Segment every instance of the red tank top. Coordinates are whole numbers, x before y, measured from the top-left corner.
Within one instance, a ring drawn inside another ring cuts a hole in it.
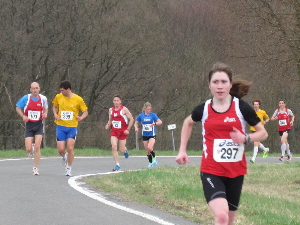
[[[219,176],[223,176],[233,178],[247,173],[247,166],[245,154],[244,155],[243,151],[240,157],[240,161],[230,162],[230,158],[233,158],[237,152],[235,144],[231,141],[230,133],[233,129],[235,127],[244,133],[245,131],[245,120],[240,110],[239,105],[239,100],[236,98],[234,98],[228,111],[221,113],[217,113],[212,109],[210,100],[207,101],[204,108],[202,120],[203,145],[203,149],[201,167],[199,171],[212,174]],[[225,139],[227,140],[225,151],[223,154],[221,149],[220,157],[224,158],[224,162],[217,162],[214,157],[214,148],[218,149],[214,144],[216,140],[220,140],[217,146],[221,146],[224,143]],[[241,148],[245,147],[242,144],[240,147]]]
[[[38,101],[33,101],[30,95],[28,98],[28,101],[25,107],[24,108],[24,115],[28,117],[30,122],[36,122],[42,120],[43,106],[41,97],[39,97]]]
[[[112,107],[111,110],[112,128],[112,130],[121,131],[123,131],[127,129],[128,127],[128,120],[127,116],[123,114],[123,107],[122,104],[118,110],[115,110],[115,107]]]
[[[288,114],[288,109],[286,108],[285,112],[281,112],[279,108],[277,112],[278,122],[278,131],[284,131],[288,129],[291,129],[290,122],[290,116]]]

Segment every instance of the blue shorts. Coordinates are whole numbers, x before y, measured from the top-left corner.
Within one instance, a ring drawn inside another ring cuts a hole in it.
[[[70,138],[76,140],[77,131],[77,127],[68,127],[57,125],[56,128],[56,137],[57,141],[65,141]]]

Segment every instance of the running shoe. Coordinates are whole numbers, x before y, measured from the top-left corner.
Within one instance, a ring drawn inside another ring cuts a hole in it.
[[[287,162],[291,161],[292,157],[292,155],[288,155],[287,158]]]
[[[129,157],[129,153],[126,147],[125,150],[124,155],[126,159]]]
[[[157,165],[157,162],[156,157],[152,159],[152,163],[153,165]]]
[[[72,176],[71,173],[71,168],[70,167],[66,167],[66,176]]]
[[[118,171],[120,168],[119,164],[118,166],[117,164],[113,169],[113,171]]]
[[[263,158],[264,158],[268,157],[269,149],[270,148],[266,148],[266,151],[263,152]]]
[[[33,175],[39,175],[38,169],[35,167],[33,169]]]
[[[67,167],[68,163],[68,153],[65,153],[64,157],[62,157],[62,167],[65,168]]]
[[[149,163],[147,168],[152,168],[153,167],[153,163]]]
[[[280,161],[284,161],[284,157],[282,155],[279,159]]]
[[[253,156],[250,160],[251,163],[255,163],[255,158]]]
[[[35,157],[34,156],[35,145],[33,142],[32,147],[32,151],[28,153],[28,157],[31,158]]]

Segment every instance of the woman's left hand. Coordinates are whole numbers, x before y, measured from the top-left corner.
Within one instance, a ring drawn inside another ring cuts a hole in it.
[[[233,131],[231,132],[230,133],[231,139],[232,139],[234,143],[239,144],[244,144],[246,141],[246,136],[235,127],[233,127]]]

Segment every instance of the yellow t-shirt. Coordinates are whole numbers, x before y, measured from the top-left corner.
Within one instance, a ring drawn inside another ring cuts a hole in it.
[[[79,111],[83,112],[88,110],[88,109],[83,99],[79,96],[75,94],[71,97],[67,97],[60,93],[61,94],[57,94],[52,102],[54,107],[58,107],[58,115],[60,116],[61,120],[55,120],[54,122],[58,125],[69,127],[77,127],[78,125],[78,120],[75,118],[79,115]]]
[[[264,126],[264,119],[268,118],[269,117],[267,113],[263,110],[260,109],[260,110],[256,112],[256,113],[260,120],[263,126]],[[254,127],[252,126],[250,126],[250,130],[252,131],[256,131]]]

